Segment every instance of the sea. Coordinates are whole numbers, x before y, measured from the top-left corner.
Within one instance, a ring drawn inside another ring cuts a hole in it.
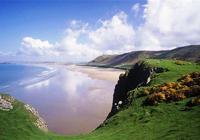
[[[0,93],[5,93],[10,95],[21,101],[34,107],[38,111],[40,115],[47,123],[49,130],[56,133],[61,134],[73,135],[89,133],[101,124],[106,118],[111,109],[113,93],[114,89],[116,83],[111,81],[96,79],[84,73],[68,69],[63,65],[34,64],[18,64],[4,63],[0,65]]]

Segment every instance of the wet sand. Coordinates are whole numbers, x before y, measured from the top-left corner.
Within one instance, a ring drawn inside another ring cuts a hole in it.
[[[117,82],[120,74],[126,72],[123,70],[116,69],[110,68],[106,68],[94,67],[86,66],[70,65],[66,65],[67,69],[74,71],[80,72],[86,74],[90,77],[96,79],[109,81],[118,83]]]
[[[23,102],[29,104],[38,110],[41,117],[47,122],[49,130],[58,133],[58,134],[73,135],[89,133],[101,124],[106,118],[111,109],[114,89],[120,74],[124,72],[122,70],[83,66],[70,65],[58,64],[45,64],[45,66],[55,69],[56,71],[54,75],[46,79],[33,84],[20,87],[10,92],[11,95]]]

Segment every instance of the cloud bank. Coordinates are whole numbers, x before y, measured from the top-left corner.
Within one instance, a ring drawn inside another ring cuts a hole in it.
[[[87,61],[92,59],[99,55],[104,54],[110,54],[121,53],[136,50],[156,50],[171,49],[175,47],[193,44],[200,44],[200,11],[199,13],[200,1],[198,0],[152,0],[148,0],[145,5],[135,4],[131,8],[133,16],[139,16],[138,12],[142,11],[142,17],[144,22],[135,27],[129,21],[129,15],[122,11],[117,13],[109,19],[101,20],[97,21],[99,26],[95,28],[87,23],[83,23],[82,21],[72,20],[70,25],[65,31],[65,33],[62,39],[56,43],[51,43],[46,40],[36,39],[32,37],[23,37],[21,44],[22,46],[17,54],[31,56],[40,56],[46,59],[54,57],[59,60],[70,61],[74,60],[79,61]]]
[[[38,56],[46,56],[46,58],[53,56],[57,57],[61,56],[61,58],[69,61],[78,60],[76,61],[83,60],[90,60],[102,54],[108,54],[121,53],[125,52],[130,51],[134,48],[133,44],[134,44],[133,39],[135,32],[132,26],[127,21],[127,15],[123,12],[119,12],[110,19],[104,20],[99,21],[100,26],[97,28],[92,30],[88,25],[88,23],[84,23],[75,20],[71,21],[70,27],[65,30],[65,34],[59,43],[53,44],[46,40],[37,39],[30,37],[23,37],[21,44],[22,46],[19,51],[19,54],[33,56],[37,55]]]
[[[19,51],[19,53],[27,55],[35,55],[39,56],[44,55],[58,55],[58,54],[55,49],[55,45],[51,44],[47,41],[45,40],[35,39],[31,37],[24,37],[22,40],[21,44],[22,46]]]
[[[171,0],[149,0],[147,4],[144,7],[144,14],[143,16],[145,20],[144,25],[140,26],[137,32],[138,37],[135,41],[135,45],[139,47],[140,48],[148,50],[149,49],[170,49],[179,46],[194,44],[200,44],[200,27],[199,29],[200,21],[200,14],[198,11],[200,5],[200,1],[198,0],[175,0],[177,1]]]

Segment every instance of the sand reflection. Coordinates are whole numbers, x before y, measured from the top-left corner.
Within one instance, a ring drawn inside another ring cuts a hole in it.
[[[115,84],[115,82],[106,80],[99,80],[80,72],[75,71],[71,71],[63,67],[57,67],[57,73],[55,76],[45,80],[32,85],[29,85],[25,87],[13,92],[12,94],[19,99],[25,102],[30,104],[36,108],[48,124],[50,130],[58,133],[65,134],[75,134],[86,133],[91,131],[97,127],[106,117],[110,110],[112,102],[112,96]]]

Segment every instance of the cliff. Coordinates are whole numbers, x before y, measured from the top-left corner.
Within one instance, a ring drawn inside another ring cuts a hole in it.
[[[115,114],[120,108],[129,104],[130,104],[130,101],[128,100],[129,92],[130,91],[134,89],[142,86],[146,86],[151,80],[153,74],[155,73],[159,73],[167,71],[166,67],[165,69],[160,67],[153,67],[147,64],[143,61],[139,61],[141,62],[136,63],[131,69],[124,74],[121,74],[119,78],[118,83],[116,84],[113,96],[113,102],[111,111],[108,116],[108,118],[109,118]]]

